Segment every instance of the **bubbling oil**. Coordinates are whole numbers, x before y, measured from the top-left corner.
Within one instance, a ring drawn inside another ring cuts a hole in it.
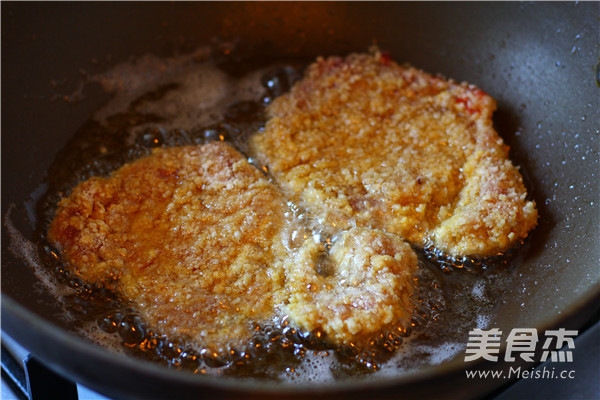
[[[253,327],[254,334],[245,348],[217,352],[182,337],[168,337],[149,326],[131,303],[104,285],[88,283],[73,273],[46,239],[45,232],[55,213],[57,204],[76,184],[93,176],[106,176],[124,164],[149,154],[152,148],[200,144],[215,141],[226,141],[247,155],[247,137],[265,127],[264,108],[276,97],[288,91],[302,73],[303,63],[282,62],[249,70],[243,63],[216,62],[201,51],[202,57],[185,56],[165,62],[152,57],[118,67],[93,79],[115,96],[82,127],[59,154],[48,172],[46,195],[38,203],[38,255],[46,270],[63,289],[60,296],[72,328],[94,341],[114,349],[177,369],[183,369],[200,374],[261,378],[290,382],[320,382],[353,377],[398,374],[452,358],[464,349],[469,329],[484,328],[492,320],[497,298],[510,283],[510,263],[519,253],[519,248],[499,257],[476,260],[466,258],[454,259],[429,246],[415,249],[419,257],[419,267],[414,279],[413,301],[415,305],[410,327],[390,330],[371,337],[365,345],[336,346],[329,344],[322,331],[304,332],[294,327],[285,316],[276,316],[271,320]],[[306,222],[314,227],[314,235],[323,238],[326,249],[332,239],[314,223]],[[291,204],[289,208],[301,218],[311,218],[299,205]],[[268,177],[268,170],[248,159]],[[322,274],[328,274],[324,264]]]

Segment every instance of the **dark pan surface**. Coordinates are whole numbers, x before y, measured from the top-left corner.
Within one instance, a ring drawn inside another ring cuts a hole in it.
[[[151,52],[160,56],[192,50],[216,37],[227,39],[242,38],[242,46],[255,56],[313,56],[363,51],[376,40],[381,48],[389,50],[395,60],[408,62],[423,69],[476,84],[497,99],[499,107],[495,117],[498,130],[512,150],[511,159],[524,167],[541,216],[525,261],[515,273],[520,274],[519,283],[503,299],[496,323],[499,328],[524,327],[579,327],[597,306],[600,287],[599,148],[600,106],[598,81],[598,3],[266,3],[258,4],[236,3],[2,3],[2,221],[13,203],[16,224],[26,235],[32,232],[23,212],[53,159],[70,137],[108,97],[97,88],[86,89],[84,100],[74,103],[51,99],[57,94],[74,93],[82,79],[82,68],[88,73],[101,72],[124,60]],[[192,397],[224,390],[234,399],[239,392],[327,395],[332,391],[351,399],[345,390],[352,386],[352,396],[360,397],[365,389],[377,395],[396,397],[400,392],[439,398],[469,398],[488,391],[502,382],[464,381],[461,360],[415,374],[365,383],[283,388],[275,384],[213,380],[172,371],[134,359],[111,354],[62,330],[53,320],[58,311],[52,296],[34,289],[36,278],[23,262],[12,255],[5,225],[2,229],[2,328],[59,371],[95,389],[114,397]]]

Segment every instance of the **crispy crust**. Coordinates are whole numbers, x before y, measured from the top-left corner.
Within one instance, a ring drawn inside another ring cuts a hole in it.
[[[401,240],[398,236],[381,231],[364,228],[354,228],[343,233],[331,248],[330,255],[333,271],[326,277],[317,274],[316,264],[324,249],[309,239],[297,254],[294,261],[287,270],[288,288],[290,295],[285,311],[297,325],[309,331],[320,329],[327,335],[327,339],[336,343],[357,343],[373,334],[386,329],[392,331],[396,328],[406,328],[413,308],[410,297],[413,285],[412,279],[417,265],[417,257],[408,244]]]
[[[439,248],[453,255],[487,256],[502,252],[526,236],[536,223],[537,215],[534,203],[526,200],[526,192],[520,174],[507,158],[507,148],[492,127],[492,114],[495,109],[495,101],[475,86],[435,77],[413,68],[399,66],[379,53],[373,55],[353,54],[344,59],[336,57],[321,59],[309,67],[305,78],[294,86],[289,94],[277,98],[268,110],[270,117],[265,130],[251,138],[251,147],[257,158],[267,167],[288,196],[304,205],[331,231],[357,226],[372,227],[395,233],[415,244],[423,245],[431,240]]]
[[[126,165],[107,178],[93,178],[78,185],[61,203],[47,234],[71,268],[88,281],[106,283],[136,303],[145,320],[165,334],[185,336],[215,350],[243,346],[253,333],[254,324],[270,320],[279,309],[304,330],[322,329],[329,341],[339,344],[357,343],[375,333],[408,325],[413,307],[410,298],[418,258],[402,238],[420,246],[430,242],[453,255],[488,256],[504,251],[526,236],[537,222],[535,203],[527,201],[521,175],[507,158],[507,149],[492,127],[493,99],[472,85],[458,84],[392,62],[380,53],[317,60],[290,93],[275,100],[269,109],[270,118],[264,131],[251,138],[251,149],[272,174],[284,193],[271,184],[234,149],[221,143],[156,150],[152,155]],[[328,255],[332,270],[328,276],[319,275],[317,261],[325,249],[311,238],[295,244],[293,238],[308,238],[306,228],[293,218],[284,196],[305,206],[318,222],[316,227],[338,237]]]
[[[285,245],[291,226],[284,216],[287,206],[279,191],[264,178],[243,156],[228,145],[216,143],[204,145],[156,150],[152,155],[123,166],[108,178],[93,178],[76,186],[70,196],[61,201],[56,216],[49,229],[49,238],[61,251],[63,257],[85,280],[115,285],[126,297],[137,303],[145,319],[162,332],[194,339],[206,346],[213,348],[236,346],[248,340],[255,323],[271,318],[285,282],[283,261],[289,255]]]
[[[71,268],[87,281],[103,283],[113,287],[135,303],[146,321],[163,333],[191,338],[204,346],[217,350],[243,347],[252,335],[254,324],[270,320],[281,311],[289,315],[296,325],[308,330],[322,328],[333,343],[347,343],[389,327],[406,325],[412,311],[409,296],[417,263],[415,254],[399,237],[376,230],[354,229],[344,233],[330,250],[334,275],[325,279],[317,273],[313,261],[322,248],[292,216],[280,191],[271,184],[235,150],[224,144],[214,144],[156,150],[152,155],[123,166],[108,178],[92,178],[76,186],[71,194],[60,202],[56,216],[49,229],[49,236]]]

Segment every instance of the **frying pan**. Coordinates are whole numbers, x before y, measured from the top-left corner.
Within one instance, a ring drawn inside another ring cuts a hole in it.
[[[26,218],[50,164],[70,137],[109,97],[98,88],[86,88],[83,100],[73,103],[57,100],[54,95],[75,92],[83,74],[103,71],[120,62],[149,53],[166,56],[190,51],[216,38],[237,41],[255,57],[308,57],[364,51],[376,41],[380,48],[389,50],[395,60],[478,85],[499,101],[494,123],[511,150],[512,161],[522,166],[541,215],[523,263],[517,267],[515,284],[498,302],[498,313],[493,325],[507,331],[516,326],[543,329],[551,327],[580,328],[597,309],[600,296],[600,221],[598,211],[598,132],[599,124],[598,67],[598,2],[586,3],[115,3],[2,3],[2,204],[3,225],[2,256],[2,329],[20,342],[54,370],[101,393],[116,398],[260,397],[287,395],[291,397],[361,398],[365,395],[387,397],[476,398],[505,383],[499,380],[465,380],[462,357],[406,375],[366,381],[303,385],[212,378],[174,371],[136,358],[114,354],[65,330],[60,324],[56,302],[22,260],[14,256],[5,225],[8,210],[15,225],[27,238],[33,230]],[[477,364],[477,368],[497,368],[500,364]]]

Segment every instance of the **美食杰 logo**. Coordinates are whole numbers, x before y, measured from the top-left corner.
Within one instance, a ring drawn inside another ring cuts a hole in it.
[[[504,355],[504,362],[515,362],[519,358],[527,362],[544,362],[549,360],[553,362],[564,363],[573,363],[574,338],[578,335],[578,330],[567,330],[563,328],[546,330],[541,337],[536,328],[514,328],[503,340],[502,331],[497,328],[483,330],[478,328],[469,332],[469,339],[465,353],[464,361],[469,362],[482,359],[494,362],[499,361],[501,345],[506,343],[506,351]],[[508,379],[512,378],[525,379],[535,378],[548,379],[574,379],[576,370],[557,370],[551,366],[544,365],[540,368],[523,369],[519,366],[515,367],[511,366],[507,372],[501,369],[495,370],[466,370],[467,378],[497,378]],[[541,344],[541,353],[536,351]],[[538,358],[535,354],[541,354]]]
[[[545,330],[544,335],[545,340],[541,341],[536,328],[513,328],[505,340],[506,346],[506,352],[504,356],[504,361],[513,362],[517,356],[528,362],[539,361],[544,362],[549,359],[555,362],[573,362],[572,351],[575,347],[573,338],[578,334],[578,330],[566,330],[562,328],[555,330]],[[502,341],[502,331],[497,328],[487,330],[475,329],[469,332],[469,338],[464,361],[468,362],[482,358],[491,361],[497,361]],[[540,360],[533,360],[538,343],[542,343],[542,353]],[[567,350],[561,350],[565,345]]]

